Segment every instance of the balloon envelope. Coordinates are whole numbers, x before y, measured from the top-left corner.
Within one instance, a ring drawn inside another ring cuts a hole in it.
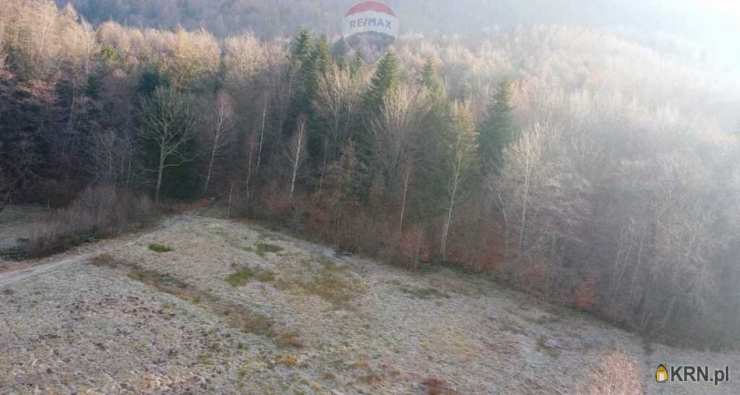
[[[385,4],[377,1],[364,1],[353,6],[346,14],[344,19],[343,30],[345,38],[364,33],[375,33],[379,35],[384,35],[395,39],[398,34],[399,30],[398,18],[392,9]]]
[[[360,53],[366,61],[372,62],[378,59],[389,45],[395,41],[399,31],[399,21],[394,11],[387,5],[378,1],[363,1],[355,5],[346,13],[343,24],[343,34],[345,40],[351,48]]]

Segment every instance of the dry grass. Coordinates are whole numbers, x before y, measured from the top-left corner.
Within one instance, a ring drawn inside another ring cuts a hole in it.
[[[156,211],[151,201],[145,196],[138,196],[128,191],[109,186],[98,186],[89,188],[82,192],[76,200],[66,208],[52,212],[47,219],[36,225],[26,249],[29,256],[34,257],[42,257],[61,252],[86,242],[113,236],[129,230],[133,225],[147,223],[156,217]]]
[[[332,262],[331,264],[325,261],[321,261],[320,267],[310,272],[310,277],[302,277],[296,276],[289,279],[282,278],[275,283],[277,288],[305,295],[312,295],[317,296],[338,308],[342,307],[345,308],[358,296],[365,292],[366,287],[365,284],[347,274],[345,269],[339,268]]]
[[[288,367],[293,367],[297,366],[299,362],[297,357],[293,355],[291,355],[285,354],[287,355],[282,355],[276,360],[277,364],[282,365]]]
[[[561,353],[559,349],[552,347],[548,345],[547,340],[544,336],[540,336],[537,341],[537,350],[546,354],[555,359],[559,358]]]
[[[276,344],[277,345],[282,348],[303,348],[304,344],[299,335],[296,331],[288,330],[283,331],[276,331],[274,334],[273,339]]]
[[[118,269],[128,269],[127,275],[131,279],[143,283],[165,293],[171,294],[181,299],[208,309],[219,316],[230,326],[244,332],[273,338],[277,336],[273,329],[274,322],[268,317],[260,313],[251,310],[244,306],[224,301],[209,293],[199,290],[195,287],[168,274],[146,269],[134,263],[118,260],[109,255],[102,255],[92,259],[91,264],[98,266],[103,266]]]
[[[636,395],[644,393],[644,387],[641,379],[642,374],[639,363],[620,351],[613,351],[603,356],[601,364],[592,371],[589,382],[578,393],[591,394],[616,395]]]

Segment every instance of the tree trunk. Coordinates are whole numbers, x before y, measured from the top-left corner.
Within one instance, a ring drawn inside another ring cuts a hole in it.
[[[454,209],[456,197],[459,181],[459,171],[456,171],[453,182],[453,188],[451,192],[450,201],[447,217],[445,223],[443,227],[441,243],[441,252],[444,263],[447,261],[447,243]]]
[[[297,176],[301,161],[301,156],[303,145],[303,140],[305,129],[305,122],[301,122],[298,132],[297,139],[295,146],[295,152],[293,158],[293,168],[290,189],[289,199],[292,203],[294,197],[295,187]]]
[[[158,173],[157,180],[155,196],[155,201],[158,205],[160,202],[160,193],[162,184],[164,168],[165,166],[166,157],[163,151],[160,151],[160,157],[158,169]]]
[[[399,224],[399,234],[403,234],[403,228],[405,220],[405,216],[407,201],[408,192],[411,173],[410,165],[406,170],[404,176],[403,187],[401,208]]]
[[[204,187],[204,194],[207,194],[212,176],[213,168],[217,151],[218,145],[218,137],[214,141],[210,156],[206,179]]]
[[[263,148],[264,136],[266,120],[267,110],[267,100],[266,100],[263,108],[260,135],[258,147],[257,158],[256,164],[255,173],[259,173],[259,171],[261,164],[261,156]]]
[[[521,222],[520,226],[519,245],[519,252],[520,256],[523,254],[525,238],[526,236],[526,226],[528,206],[531,172],[531,167],[529,154],[526,161],[525,182],[525,188],[522,207]]]
[[[327,171],[328,165],[328,151],[329,143],[328,138],[324,138],[324,148],[322,165],[320,173],[318,192],[319,197],[323,189],[323,184],[325,176]]]
[[[233,183],[232,181],[230,184],[229,196],[228,203],[227,218],[229,218],[230,220],[231,216],[233,191],[234,188]]]

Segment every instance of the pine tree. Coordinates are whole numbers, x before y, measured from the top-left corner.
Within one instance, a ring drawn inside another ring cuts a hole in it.
[[[371,114],[377,114],[383,106],[383,102],[388,92],[397,87],[399,76],[399,69],[398,60],[392,52],[388,52],[379,62],[375,74],[372,79],[370,87],[364,99],[364,104],[367,112]]]
[[[454,145],[450,131],[454,129],[454,120],[452,112],[452,107],[441,84],[441,79],[430,61],[423,70],[421,79],[425,90],[428,110],[423,121],[423,126],[413,138],[415,169],[414,184],[411,189],[416,192],[410,196],[409,216],[412,221],[424,221],[430,218],[435,218],[444,213],[447,203],[446,199],[447,191],[445,183],[447,176],[446,164],[451,162],[450,155],[450,147]]]
[[[291,93],[290,104],[284,124],[283,134],[287,137],[292,136],[299,117],[310,113],[311,109],[311,97],[313,93],[315,73],[315,52],[313,49],[313,39],[308,31],[302,30],[296,36],[291,43],[290,52],[290,63],[289,78],[291,86]]]
[[[362,169],[367,170],[361,176],[360,185],[361,196],[365,201],[368,196],[370,185],[374,177],[374,169],[373,162],[377,148],[374,134],[370,125],[381,115],[386,97],[392,90],[397,88],[399,77],[399,68],[398,61],[393,53],[389,51],[380,61],[374,76],[371,81],[370,86],[363,99],[364,116],[362,118],[363,124],[356,128],[355,140],[357,157]]]
[[[444,84],[442,80],[439,76],[432,60],[428,59],[422,71],[421,82],[422,84],[432,96],[437,97],[444,95]]]
[[[326,36],[321,36],[323,37],[319,38],[314,48],[314,56],[316,63],[316,67],[317,71],[321,74],[325,74],[328,70],[332,62],[332,57],[331,52],[330,45]]]
[[[350,69],[350,73],[353,78],[355,78],[359,75],[361,70],[364,63],[361,56],[357,53],[356,55],[349,65]]]
[[[514,141],[517,137],[512,118],[512,107],[511,103],[512,89],[512,84],[508,81],[504,81],[499,86],[491,102],[487,119],[483,123],[479,132],[478,145],[482,174],[488,174],[498,171],[502,165],[504,149]]]
[[[304,29],[298,32],[291,43],[290,48],[291,62],[301,61],[305,59],[311,51],[311,44],[312,38],[310,32]]]

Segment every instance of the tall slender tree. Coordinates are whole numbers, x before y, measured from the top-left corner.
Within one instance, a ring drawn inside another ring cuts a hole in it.
[[[480,128],[478,139],[479,154],[481,163],[481,170],[483,174],[490,174],[493,172],[498,172],[502,164],[503,158],[503,151],[508,146],[516,139],[517,133],[512,118],[512,106],[511,102],[513,85],[510,81],[505,81],[500,83],[490,103],[487,117]]]
[[[476,173],[476,131],[469,108],[464,103],[455,103],[453,110],[454,122],[450,131],[447,159],[447,201],[446,214],[443,226],[440,247],[441,256],[444,262],[448,260],[447,247],[450,231],[454,218],[455,211],[460,202],[470,190],[470,184]]]

